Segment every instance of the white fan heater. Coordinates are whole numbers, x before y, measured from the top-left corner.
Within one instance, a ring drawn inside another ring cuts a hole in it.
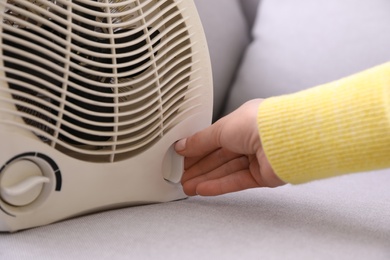
[[[173,145],[176,141],[210,124],[212,112],[212,78],[208,51],[200,20],[192,0],[0,0],[1,27],[0,32],[0,144],[0,231],[9,232],[43,225],[80,215],[119,207],[176,200],[186,197],[179,183],[183,170],[183,159],[174,152]]]

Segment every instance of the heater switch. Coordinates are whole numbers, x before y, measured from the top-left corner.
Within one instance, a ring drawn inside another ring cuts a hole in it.
[[[41,169],[37,164],[29,160],[22,159],[24,160],[19,160],[12,163],[5,168],[0,177],[0,198],[5,202],[13,206],[25,206],[31,203],[37,199],[41,193],[44,184],[50,181],[48,177],[43,176]]]
[[[177,154],[174,149],[174,145],[172,145],[168,150],[165,155],[163,162],[163,176],[166,181],[177,184],[178,183],[180,183],[181,178],[184,171],[184,157]]]

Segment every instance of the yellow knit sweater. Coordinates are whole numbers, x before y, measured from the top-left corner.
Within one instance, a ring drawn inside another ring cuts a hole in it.
[[[350,173],[386,168],[390,168],[390,62],[346,78],[310,89],[293,94],[267,99],[260,105],[258,113],[258,125],[262,142],[266,155],[276,174],[286,182],[296,184],[318,179]]]

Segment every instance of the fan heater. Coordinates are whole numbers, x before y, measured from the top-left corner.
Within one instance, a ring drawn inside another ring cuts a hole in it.
[[[48,224],[72,217],[104,210],[142,204],[164,202],[185,198],[180,181],[183,170],[183,158],[174,153],[173,144],[178,140],[210,125],[212,112],[212,81],[210,61],[203,30],[193,0],[0,0],[1,27],[0,32],[0,136],[1,140],[0,163],[0,231],[9,232]]]

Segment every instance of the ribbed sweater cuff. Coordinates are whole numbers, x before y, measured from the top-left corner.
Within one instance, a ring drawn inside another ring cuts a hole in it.
[[[276,174],[286,182],[295,184],[348,173],[364,171],[390,167],[390,62],[344,79],[293,94],[266,99],[259,107],[258,118],[259,132],[266,155]]]

